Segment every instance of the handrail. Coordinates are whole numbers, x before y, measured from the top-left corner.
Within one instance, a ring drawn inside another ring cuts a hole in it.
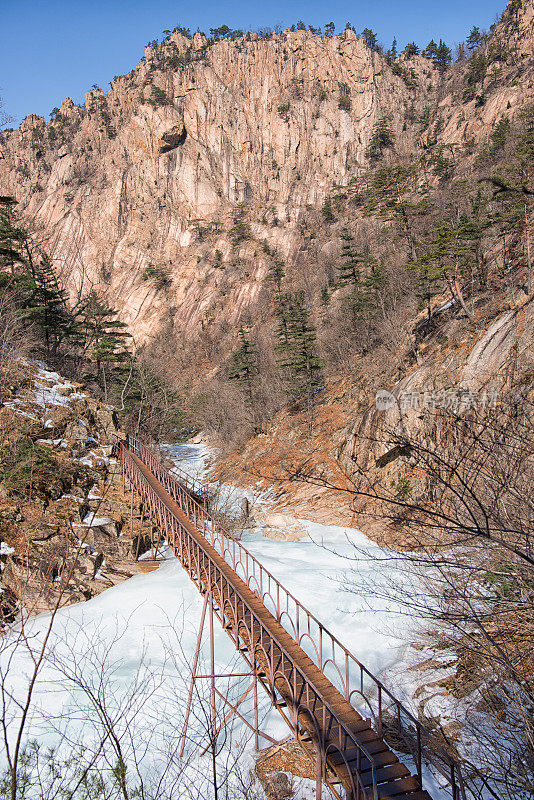
[[[173,477],[177,477],[180,484],[186,488],[186,490],[201,498],[205,493],[205,486],[194,478],[183,471],[178,466],[174,465],[171,470],[166,471]],[[128,448],[133,452],[140,455],[144,460],[143,456],[149,458],[154,456],[153,449],[142,443],[135,437],[128,433],[127,438]],[[154,466],[157,465],[161,468],[164,469],[157,459],[154,459]]]
[[[259,646],[266,652],[271,652],[271,668],[275,665],[272,650],[273,641],[282,656],[273,672],[273,689],[276,688],[276,677],[284,672],[284,662],[291,664],[292,684],[297,685],[296,679],[298,675],[306,689],[306,702],[302,703],[302,689],[299,700],[301,708],[312,709],[320,705],[323,736],[337,728],[337,738],[329,739],[329,747],[336,746],[342,752],[352,747],[358,751],[358,765],[363,757],[369,762],[373,785],[365,787],[358,771],[350,776],[352,781],[356,778],[359,784],[358,796],[365,798],[371,789],[374,800],[379,800],[379,791],[373,757],[359,741],[309,677],[260,619],[246,597],[218,564],[193,529],[189,530],[173,512],[139,471],[127,449],[119,444],[119,453],[129,480],[148,500],[162,527],[170,534],[173,548],[178,547],[181,554],[187,553],[185,564],[198,581],[207,573],[207,585],[204,590],[216,595],[220,620],[224,622],[225,604],[232,601],[235,594],[252,619],[251,637],[254,642],[254,620],[260,635]],[[217,552],[215,547],[210,545],[230,571],[230,565]],[[269,648],[263,648],[265,635]],[[234,617],[239,618],[236,605]],[[196,567],[191,571],[191,559]],[[152,472],[147,463],[146,468]],[[204,557],[201,562],[200,553]],[[137,456],[142,460],[138,451]]]
[[[187,516],[239,576],[262,601],[293,639],[341,692],[347,701],[366,718],[370,711],[377,735],[384,736],[386,716],[389,712],[389,722],[395,722],[396,734],[402,737],[414,760],[421,785],[423,761],[430,764],[447,780],[453,800],[466,800],[467,787],[475,795],[477,790],[468,787],[460,763],[449,754],[435,737],[419,721],[340,641],[239,542],[235,539],[199,504],[190,496],[185,488],[158,461],[152,449],[129,437],[128,446],[133,443],[132,452],[136,453],[179,505]],[[484,776],[470,763],[470,780],[478,779],[493,794]],[[361,698],[360,707],[354,703],[354,695]]]

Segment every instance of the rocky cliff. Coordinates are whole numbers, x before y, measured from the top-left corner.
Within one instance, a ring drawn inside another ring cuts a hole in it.
[[[15,195],[67,282],[73,297],[93,286],[111,299],[139,342],[155,331],[170,328],[189,337],[210,323],[223,332],[261,312],[262,288],[268,260],[261,246],[266,244],[298,272],[320,270],[337,248],[323,227],[319,208],[334,185],[346,185],[368,167],[367,149],[375,122],[385,116],[394,134],[397,158],[423,152],[436,143],[463,152],[468,164],[471,144],[485,141],[504,113],[512,117],[533,99],[533,3],[514,4],[497,26],[487,47],[495,47],[483,88],[483,100],[463,91],[467,62],[457,63],[443,77],[430,60],[418,55],[391,60],[369,48],[351,29],[327,38],[303,30],[263,36],[252,35],[210,43],[199,33],[190,39],[177,32],[158,45],[148,47],[140,64],[127,75],[115,77],[107,94],[96,88],[86,94],[84,107],[76,107],[68,97],[52,121],[29,115],[17,130],[1,135],[0,179],[3,193]]]
[[[0,394],[0,630],[22,610],[33,613],[87,599],[140,571],[150,562],[136,560],[149,549],[149,528],[140,517],[140,501],[131,497],[122,485],[119,464],[113,456],[113,445],[124,436],[113,408],[93,398],[82,384],[74,384],[57,373],[47,370],[43,364],[14,359],[7,364],[3,359]],[[132,507],[136,527],[129,527]]]

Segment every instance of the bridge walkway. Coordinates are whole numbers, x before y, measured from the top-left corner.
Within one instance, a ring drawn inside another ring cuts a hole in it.
[[[430,795],[423,789],[418,775],[412,775],[391,748],[332,683],[259,598],[200,531],[191,519],[191,507],[188,515],[137,453],[122,448],[121,457],[127,476],[146,501],[161,530],[202,594],[209,593],[221,623],[251,667],[256,671],[273,703],[284,716],[300,739],[312,741],[321,759],[320,769],[323,779],[334,774],[333,781],[344,786],[347,797],[356,800],[431,800]]]

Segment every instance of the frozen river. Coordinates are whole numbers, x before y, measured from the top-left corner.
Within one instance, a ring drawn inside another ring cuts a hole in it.
[[[202,606],[200,594],[169,549],[159,570],[132,578],[90,600],[60,610],[53,621],[48,613],[32,619],[3,641],[0,662],[3,684],[7,692],[5,716],[8,726],[8,741],[13,749],[31,675],[36,675],[23,741],[39,741],[41,755],[49,747],[58,748],[54,759],[76,748],[79,755],[64,769],[64,778],[91,763],[113,783],[118,761],[124,761],[132,788],[143,786],[147,798],[152,797],[147,787],[159,785],[158,798],[211,796],[210,756],[199,756],[208,737],[208,686],[197,690],[184,760],[176,758]],[[386,568],[361,558],[362,554],[380,555],[380,549],[359,531],[298,520],[306,533],[298,542],[276,541],[264,536],[260,524],[244,532],[241,540],[263,565],[314,614],[376,675],[392,669],[401,670],[409,638],[405,620],[394,608],[385,609],[364,591],[367,583],[391,580]],[[228,796],[240,797],[249,772],[253,742],[248,729],[241,722],[230,725],[225,746],[218,758],[218,772],[225,777]],[[180,468],[202,479],[209,452],[202,444],[165,448]],[[244,664],[228,636],[216,624],[215,643],[216,670],[221,673],[242,672]],[[277,739],[289,734],[283,720],[270,707],[268,697],[262,697],[262,729]],[[240,695],[248,679],[230,678],[219,682],[232,699]],[[237,509],[244,493],[227,487],[228,497]],[[268,506],[268,497],[246,492],[249,501]],[[201,663],[207,671],[207,642],[202,649]],[[34,664],[42,651],[46,655],[37,671]],[[360,559],[354,562],[357,547]]]

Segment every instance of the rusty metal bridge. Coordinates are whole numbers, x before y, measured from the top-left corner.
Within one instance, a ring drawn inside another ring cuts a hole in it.
[[[306,609],[241,543],[230,536],[203,506],[201,485],[182,475],[176,477],[163,467],[156,452],[132,437],[116,448],[124,476],[141,497],[147,513],[201,592],[207,603],[242,655],[256,681],[264,687],[273,706],[282,714],[293,734],[316,754],[318,799],[322,783],[327,783],[335,795],[355,800],[432,800],[423,785],[423,765],[428,766],[453,800],[465,800],[480,793],[468,787],[474,775],[465,776],[459,764],[420,723],[359,660]],[[405,753],[412,771],[399,760],[396,753]],[[255,734],[258,742],[257,697],[255,692]]]

